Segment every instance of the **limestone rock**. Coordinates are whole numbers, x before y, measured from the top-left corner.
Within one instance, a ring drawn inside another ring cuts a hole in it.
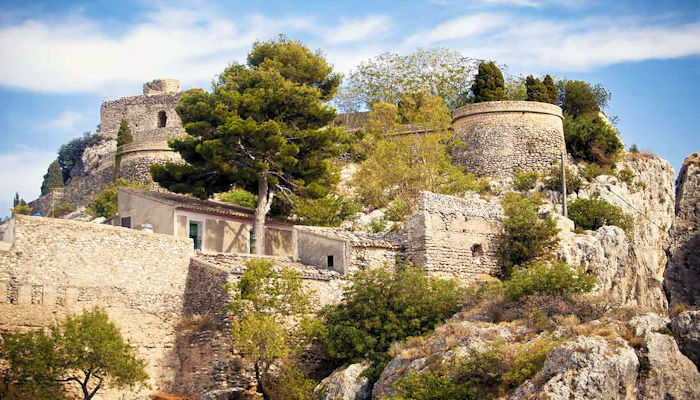
[[[166,79],[156,79],[143,85],[143,95],[154,95],[163,94],[167,93],[174,94],[179,92],[181,86],[179,80],[175,79]]]
[[[612,400],[617,399],[623,400],[633,398],[639,362],[633,349],[621,340],[613,345],[597,335],[589,337],[579,337],[554,349],[545,362],[543,369],[532,379],[519,387],[509,399],[514,400],[522,400],[534,398],[546,398],[551,400],[564,399]],[[532,382],[544,382],[538,386]]]
[[[642,370],[639,377],[637,398],[642,399],[700,399],[700,375],[695,365],[679,351],[677,344],[672,336],[660,333],[648,333],[645,338],[648,361],[648,371]]]
[[[670,261],[665,273],[664,284],[670,303],[684,303],[692,305],[700,305],[700,153],[692,153],[684,162],[676,182],[676,216],[670,232],[669,249]]]
[[[369,400],[371,396],[371,388],[368,378],[360,376],[371,364],[365,361],[338,368],[332,374],[321,381],[314,390],[314,399],[323,400]]]
[[[648,333],[655,332],[666,327],[668,323],[668,319],[657,314],[653,313],[648,313],[643,315],[637,316],[631,319],[628,324],[633,330],[634,336],[644,336]]]
[[[700,311],[688,311],[679,314],[671,320],[670,327],[678,344],[680,351],[694,362],[696,366],[700,367]]]
[[[108,140],[96,145],[85,148],[82,155],[81,161],[81,165],[74,167],[71,171],[71,176],[78,176],[90,174],[92,172],[104,167],[113,165],[114,159],[114,153],[116,150],[116,140]]]

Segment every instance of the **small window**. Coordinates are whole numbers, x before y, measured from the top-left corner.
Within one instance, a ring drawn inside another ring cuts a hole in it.
[[[165,111],[160,111],[158,114],[158,127],[166,127],[167,121],[167,115]]]
[[[484,255],[484,253],[483,248],[481,244],[474,244],[471,248],[473,258],[474,257],[480,257]]]
[[[334,256],[332,255],[328,255],[327,258],[327,264],[328,268],[333,268],[334,266]]]
[[[121,221],[121,227],[131,228],[131,217],[122,217],[120,223]]]

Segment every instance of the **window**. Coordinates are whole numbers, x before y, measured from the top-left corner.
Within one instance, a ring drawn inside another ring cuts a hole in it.
[[[327,264],[328,268],[333,268],[334,266],[334,256],[332,255],[328,255],[327,258]]]
[[[166,127],[167,119],[167,115],[165,111],[160,111],[158,114],[158,127]]]
[[[121,227],[131,228],[131,217],[121,217],[120,223]]]
[[[484,253],[483,248],[481,244],[474,244],[471,248],[473,258],[474,257],[480,257],[484,255]]]

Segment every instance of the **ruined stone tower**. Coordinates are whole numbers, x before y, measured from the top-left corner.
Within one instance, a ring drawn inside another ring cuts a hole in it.
[[[526,171],[545,171],[558,161],[561,153],[566,151],[563,130],[563,117],[561,108],[552,104],[527,101],[496,101],[471,104],[457,109],[454,114],[453,123],[454,132],[465,144],[453,152],[454,161],[466,166],[468,171],[493,177],[504,177],[512,175],[514,167]]]

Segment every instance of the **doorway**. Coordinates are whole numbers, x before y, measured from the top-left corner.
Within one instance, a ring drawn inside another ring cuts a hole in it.
[[[201,226],[201,222],[194,221],[190,221],[189,226],[189,238],[193,240],[195,250],[201,250],[202,246],[201,240],[202,238]]]

